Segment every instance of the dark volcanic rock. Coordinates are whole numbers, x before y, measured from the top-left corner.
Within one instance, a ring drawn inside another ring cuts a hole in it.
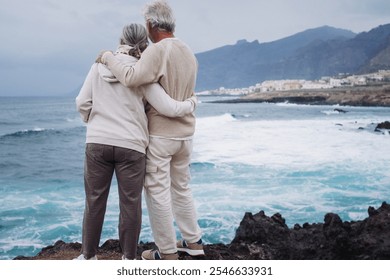
[[[325,214],[324,223],[305,224],[301,225],[296,224],[292,229],[288,228],[283,217],[278,212],[269,218],[262,210],[258,214],[246,213],[238,228],[231,244],[215,244],[205,245],[206,256],[194,258],[202,260],[245,260],[252,259],[275,260],[285,259],[306,260],[324,259],[325,260],[390,259],[390,205],[385,202],[377,209],[372,207],[368,208],[369,217],[361,221],[349,222],[343,222],[337,214],[331,213]],[[27,257],[19,256],[14,259],[71,259],[80,255],[81,243],[66,243],[58,240],[54,245],[46,247],[36,257]],[[122,254],[118,240],[108,240],[98,249],[98,259],[120,259]],[[155,248],[154,243],[141,243],[138,247],[138,257],[144,250]],[[182,253],[180,259],[195,259]]]
[[[386,122],[379,123],[376,127],[376,129],[390,129],[390,122],[388,121],[384,121]]]
[[[363,221],[351,222],[343,222],[337,214],[329,213],[325,215],[324,223],[312,224],[304,224],[303,227],[295,225],[293,229],[287,229],[281,218],[275,220],[266,216],[261,212],[255,215],[247,213],[242,221],[235,237],[232,243],[244,244],[247,246],[258,247],[257,251],[265,250],[272,259],[331,259],[335,260],[346,259],[390,259],[390,205],[384,202],[381,207],[376,210],[371,207],[368,209],[369,217]],[[272,247],[272,251],[267,250]]]
[[[81,244],[79,243],[66,243],[61,240],[59,240],[53,245],[48,246],[44,248],[34,257],[17,256],[14,260],[20,260],[39,259],[43,260],[60,259],[71,259],[78,256],[81,249]]]
[[[342,109],[336,108],[333,110],[336,112],[343,113],[347,113],[348,111]]]

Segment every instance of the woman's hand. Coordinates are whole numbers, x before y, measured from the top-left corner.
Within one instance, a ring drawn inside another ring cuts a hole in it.
[[[102,51],[101,51],[95,61],[95,63],[100,63],[105,64],[104,61],[104,54],[108,52],[111,53],[112,53],[112,51],[104,50]]]

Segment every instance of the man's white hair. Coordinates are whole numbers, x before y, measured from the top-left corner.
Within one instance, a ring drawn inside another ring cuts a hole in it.
[[[171,8],[166,1],[162,0],[158,0],[146,5],[144,11],[144,15],[145,21],[151,24],[152,28],[156,27],[160,30],[168,31],[173,33],[175,30],[175,19]]]

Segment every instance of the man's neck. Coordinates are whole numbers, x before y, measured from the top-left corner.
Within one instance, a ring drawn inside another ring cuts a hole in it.
[[[156,35],[155,41],[156,43],[164,39],[170,38],[174,38],[174,34],[170,32],[157,32]]]

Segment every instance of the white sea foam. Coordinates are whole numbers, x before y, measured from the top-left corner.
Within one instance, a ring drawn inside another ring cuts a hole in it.
[[[37,132],[43,131],[47,130],[45,128],[35,127],[33,127],[35,128],[31,130]]]
[[[0,217],[0,221],[8,222],[12,221],[10,222],[17,221],[22,221],[26,218],[22,217],[9,216],[7,217]]]
[[[366,210],[369,205],[359,205],[359,200],[370,201],[386,200],[389,196],[390,179],[387,169],[390,164],[390,154],[384,151],[390,150],[390,136],[374,132],[368,128],[373,122],[380,122],[384,120],[367,118],[351,119],[348,115],[340,114],[337,119],[285,120],[237,120],[229,114],[198,119],[194,147],[193,162],[206,163],[215,167],[207,172],[194,173],[192,183],[200,217],[207,220],[210,213],[227,221],[231,225],[238,225],[244,212],[257,212],[264,209],[268,216],[280,211],[286,219],[287,223],[320,222],[327,212],[344,213],[342,219],[363,218],[367,216]],[[234,238],[234,230],[228,237]]]
[[[13,237],[9,237],[4,239],[0,242],[0,250],[6,252],[16,247],[22,248],[25,247],[34,247],[32,248],[37,249],[41,248],[47,244],[43,244],[41,240],[37,239],[28,239],[30,238],[23,239],[19,239],[21,238],[16,239]]]
[[[370,125],[373,121],[364,119],[353,121],[349,119],[338,119],[337,121],[325,119],[317,120],[291,120],[239,121],[227,114],[223,116],[202,118],[198,119],[197,124],[194,148],[194,161],[203,162],[221,163],[226,162],[279,167],[283,166],[293,168],[307,167],[322,165],[337,165],[341,164],[354,165],[361,165],[364,161],[365,165],[381,166],[386,163],[390,165],[390,154],[383,152],[390,149],[390,140],[387,135],[380,135],[366,130],[361,131],[357,128]]]
[[[325,110],[320,112],[324,113],[326,115],[331,115],[340,114],[340,112],[336,110]]]
[[[300,104],[295,103],[291,103],[287,101],[285,102],[283,102],[275,103],[276,106],[283,107],[315,107],[316,105]]]

